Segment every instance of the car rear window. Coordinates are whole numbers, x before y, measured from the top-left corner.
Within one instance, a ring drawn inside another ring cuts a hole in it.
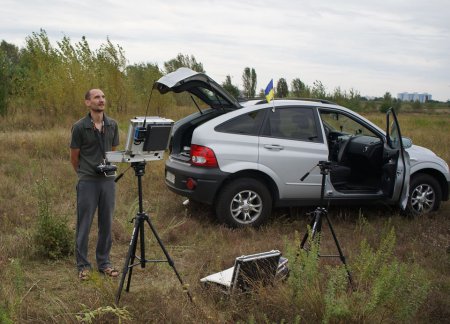
[[[215,130],[218,132],[232,133],[237,134],[252,135],[257,136],[261,127],[262,122],[264,118],[265,110],[257,110],[246,114],[241,115],[223,123],[217,126],[216,126]]]

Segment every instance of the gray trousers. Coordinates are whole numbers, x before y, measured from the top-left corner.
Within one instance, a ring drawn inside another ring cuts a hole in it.
[[[115,204],[115,182],[108,179],[102,180],[80,180],[77,185],[77,216],[76,239],[76,257],[77,267],[79,271],[85,268],[90,269],[92,268],[88,258],[88,248],[89,234],[96,209],[98,208],[98,239],[96,249],[96,258],[97,266],[99,270],[105,269],[111,265],[109,257],[112,243],[111,231],[112,227],[112,221]]]

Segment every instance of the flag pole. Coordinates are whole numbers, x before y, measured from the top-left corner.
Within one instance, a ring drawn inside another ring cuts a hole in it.
[[[272,112],[275,112],[275,88],[273,85],[273,92],[274,94],[272,100]]]
[[[275,112],[275,87],[273,85],[273,77],[272,79],[273,94],[272,103],[272,112]]]

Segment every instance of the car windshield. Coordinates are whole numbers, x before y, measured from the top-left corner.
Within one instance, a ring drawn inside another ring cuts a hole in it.
[[[337,112],[321,111],[320,115],[323,122],[324,126],[328,133],[339,133],[342,135],[360,135],[371,136],[376,137],[376,135],[369,129],[360,123],[351,118],[346,115]]]

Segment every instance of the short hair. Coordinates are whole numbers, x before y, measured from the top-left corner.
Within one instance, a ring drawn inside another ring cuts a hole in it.
[[[85,93],[85,100],[89,100],[91,96],[91,89],[89,90]]]

